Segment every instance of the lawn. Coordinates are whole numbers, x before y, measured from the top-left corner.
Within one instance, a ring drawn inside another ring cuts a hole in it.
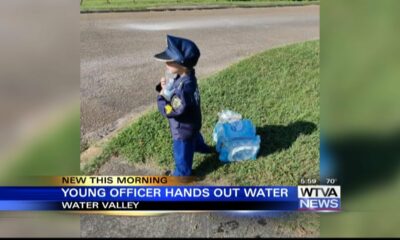
[[[224,109],[230,109],[241,113],[243,117],[251,119],[257,127],[257,132],[261,137],[261,148],[257,159],[227,164],[221,164],[217,155],[207,155],[195,154],[194,169],[196,175],[205,176],[210,182],[217,183],[222,180],[234,185],[296,185],[301,177],[319,177],[319,88],[320,84],[319,71],[319,41],[309,41],[266,51],[239,62],[216,74],[200,81],[199,87],[202,99],[203,126],[202,131],[207,143],[214,145],[212,141],[212,131],[217,119],[217,113]],[[85,174],[93,174],[96,169],[113,155],[119,155],[134,163],[142,163],[149,162],[157,164],[161,169],[173,168],[172,143],[167,122],[154,107],[151,112],[147,113],[122,131],[105,146],[103,153],[81,171]]]
[[[303,1],[287,0],[218,0],[149,0],[81,0],[81,12],[102,11],[118,11],[141,10],[156,8],[172,7],[195,6],[225,6],[236,7],[243,6],[241,7],[260,6],[274,6],[297,5],[302,5],[318,2],[320,1],[306,0]]]

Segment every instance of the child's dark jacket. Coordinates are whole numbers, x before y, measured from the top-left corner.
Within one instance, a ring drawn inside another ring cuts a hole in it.
[[[164,117],[168,118],[171,132],[173,139],[178,140],[187,140],[193,137],[195,133],[200,132],[202,121],[200,102],[200,96],[194,70],[193,68],[190,72],[182,77],[178,76],[174,82],[174,93],[170,102],[166,101],[160,94],[157,98],[158,108],[160,112]]]

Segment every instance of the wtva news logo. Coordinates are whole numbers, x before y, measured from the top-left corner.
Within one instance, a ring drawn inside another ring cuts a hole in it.
[[[326,211],[340,211],[341,205],[341,200],[340,186],[318,186],[314,185],[312,186],[298,186],[299,210]]]

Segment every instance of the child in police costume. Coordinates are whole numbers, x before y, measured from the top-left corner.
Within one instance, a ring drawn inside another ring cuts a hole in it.
[[[167,83],[165,78],[162,78],[156,89],[159,93],[157,97],[158,108],[161,114],[168,119],[171,133],[173,140],[173,153],[175,161],[175,169],[172,176],[188,176],[192,175],[192,167],[194,152],[207,153],[212,153],[213,149],[205,143],[200,131],[202,124],[202,118],[200,102],[200,97],[194,67],[197,63],[201,53],[195,43],[190,40],[178,37],[167,35],[167,48],[162,52],[154,56],[157,60],[165,62],[167,71],[176,75],[173,81],[172,90],[168,89],[172,94],[166,97],[167,88],[166,90]]]

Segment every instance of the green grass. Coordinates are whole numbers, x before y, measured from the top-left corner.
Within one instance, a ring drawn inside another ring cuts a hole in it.
[[[87,0],[83,0],[81,3],[81,12],[102,11],[120,11],[139,10],[143,10],[153,8],[173,7],[192,6],[230,6],[234,7],[245,6],[274,6],[297,5],[319,2],[320,1],[306,0],[302,1],[302,0],[257,0],[201,0],[162,0],[164,1],[156,0]]]
[[[213,182],[217,182],[221,179],[232,184],[244,185],[261,184],[277,184],[296,185],[300,177],[319,177],[319,41],[312,41],[270,50],[256,55],[240,62],[200,82],[199,86],[202,99],[203,127],[202,132],[208,144],[212,144],[212,131],[217,119],[217,113],[224,109],[230,109],[241,113],[243,117],[251,119],[257,127],[257,132],[261,137],[261,146],[258,158],[254,161],[245,161],[222,165],[216,155],[207,155],[195,154],[194,167],[196,174],[205,176]],[[82,171],[87,174],[93,173],[97,168],[113,155],[121,155],[133,163],[150,161],[157,164],[162,168],[173,168],[172,144],[167,121],[155,110],[143,116],[121,132],[107,144],[102,154]]]

